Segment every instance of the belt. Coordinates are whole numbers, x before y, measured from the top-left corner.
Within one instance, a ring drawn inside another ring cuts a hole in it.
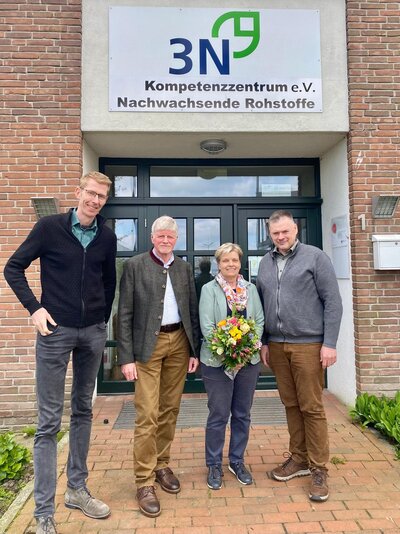
[[[162,325],[160,328],[160,332],[167,333],[173,332],[181,328],[182,326],[182,322],[180,322],[178,323],[170,324],[166,325]]]

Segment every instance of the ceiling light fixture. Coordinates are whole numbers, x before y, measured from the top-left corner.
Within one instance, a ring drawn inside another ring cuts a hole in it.
[[[221,153],[222,152],[227,149],[227,144],[224,140],[218,139],[209,139],[202,141],[200,144],[200,148],[207,153],[212,155]]]

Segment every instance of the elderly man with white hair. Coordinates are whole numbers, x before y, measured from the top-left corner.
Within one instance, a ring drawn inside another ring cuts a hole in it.
[[[199,363],[198,359],[200,338],[198,307],[193,274],[191,266],[173,253],[178,237],[178,228],[175,220],[168,216],[162,216],[153,223],[151,236],[152,250],[129,259],[125,264],[121,280],[118,319],[118,362],[126,379],[135,381],[135,402],[136,414],[134,440],[134,464],[138,504],[142,513],[149,517],[157,517],[161,512],[160,504],[153,483],[157,482],[167,493],[179,493],[180,482],[169,467],[171,445],[173,440],[186,374],[195,372]]]

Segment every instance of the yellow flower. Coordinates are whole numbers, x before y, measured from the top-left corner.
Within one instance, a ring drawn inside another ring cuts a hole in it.
[[[227,321],[224,319],[217,323],[217,327],[221,327],[226,325]]]
[[[239,330],[236,326],[229,330],[229,332],[230,336],[236,340],[240,340],[242,338],[242,334],[240,330]]]

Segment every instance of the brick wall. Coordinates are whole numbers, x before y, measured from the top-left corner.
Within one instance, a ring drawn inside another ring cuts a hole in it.
[[[0,117],[0,140],[2,148],[0,202],[0,269],[1,273],[5,262],[33,226],[36,219],[29,199],[33,196],[55,196],[60,199],[62,211],[75,204],[71,191],[78,182],[82,168],[82,144],[80,127],[81,33],[81,0],[33,0],[5,2],[0,2],[0,83],[1,100]],[[371,218],[371,198],[381,193],[400,193],[400,95],[400,2],[368,1],[363,2],[347,0],[350,129],[348,150],[350,194],[352,264],[353,273],[355,336],[358,391],[393,393],[400,389],[400,275],[397,271],[381,272],[373,270],[371,235],[375,233],[400,233],[400,208],[392,219],[381,220]],[[0,426],[26,425],[35,421],[34,362],[35,335],[28,316],[7,286],[1,274],[0,278]],[[40,292],[37,264],[28,269],[29,282],[36,292]],[[363,213],[366,218],[366,230],[362,231],[358,217]]]
[[[351,222],[351,242],[354,302],[355,338],[358,392],[373,392],[391,395],[400,389],[400,271],[374,271],[373,266],[371,235],[386,233],[400,233],[400,207],[396,210],[394,219],[377,219],[372,217],[372,197],[381,194],[400,194],[400,1],[355,1],[347,0],[349,96],[350,130],[348,149]],[[364,214],[366,219],[366,230],[362,230],[358,216]]]
[[[0,324],[0,427],[26,425],[35,421],[34,358],[35,335],[28,314],[5,283],[2,272],[5,262],[31,229],[36,220],[30,198],[37,196],[55,196],[60,199],[62,211],[75,204],[71,191],[78,183],[82,166],[82,148],[80,123],[81,46],[81,0],[11,0],[7,3],[2,0],[0,7],[0,37],[1,41],[0,84],[1,99],[0,118],[0,142],[3,150],[0,165],[1,180],[0,199],[0,232],[1,236],[0,261],[0,297],[1,301]],[[39,271],[36,264],[27,271],[28,282],[36,292],[40,293]]]

